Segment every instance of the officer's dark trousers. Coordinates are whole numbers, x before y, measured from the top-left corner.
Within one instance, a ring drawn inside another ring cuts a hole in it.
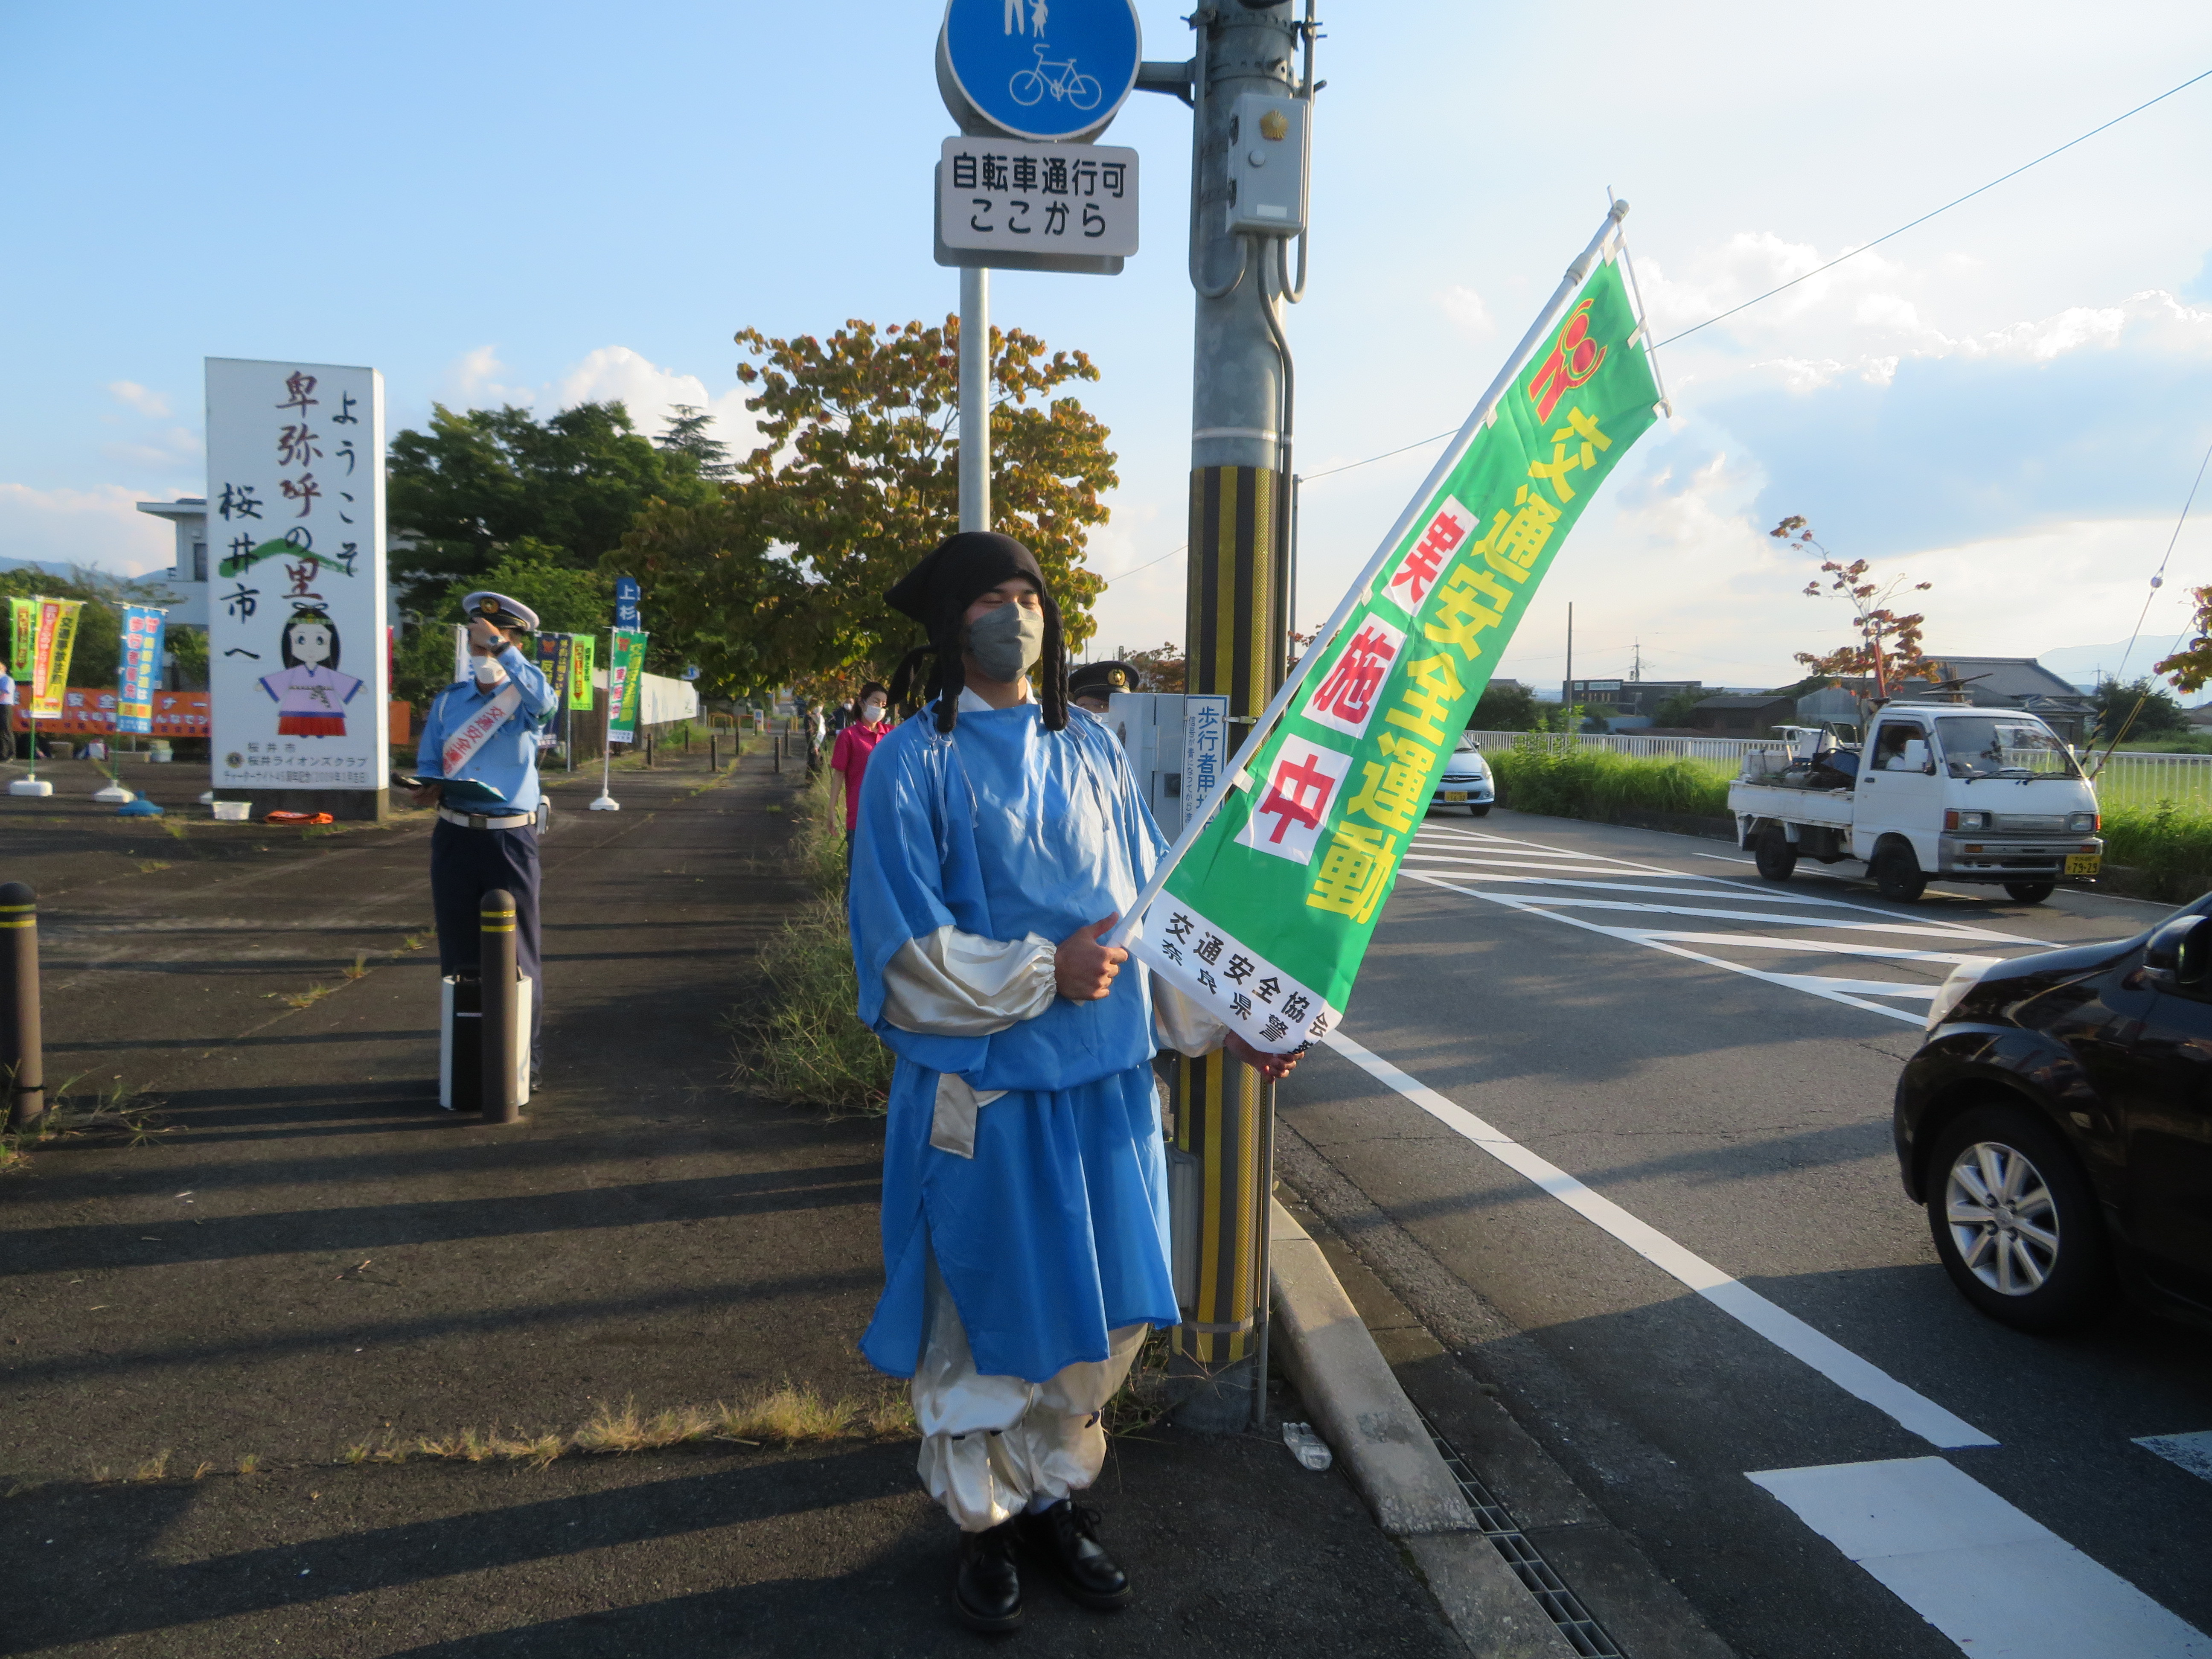
[[[484,894],[504,889],[515,900],[517,956],[520,971],[532,981],[531,1047],[533,1073],[539,1068],[544,983],[540,969],[539,851],[535,827],[510,830],[472,830],[441,818],[433,827],[431,849],[431,886],[442,975],[477,972],[480,965],[480,906]]]

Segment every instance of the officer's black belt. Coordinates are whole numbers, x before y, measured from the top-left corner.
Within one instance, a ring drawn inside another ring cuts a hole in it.
[[[513,830],[529,826],[539,821],[538,812],[497,815],[470,814],[441,805],[437,810],[439,817],[447,822],[471,830]]]

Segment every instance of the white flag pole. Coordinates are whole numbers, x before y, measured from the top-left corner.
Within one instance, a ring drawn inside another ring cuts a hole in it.
[[[620,804],[611,794],[611,726],[617,712],[613,672],[616,645],[615,632],[611,630],[607,667],[608,688],[608,707],[603,727],[603,784],[601,795],[590,803],[587,811],[620,811]]]
[[[1514,349],[1499,373],[1305,653],[1298,666],[1269,702],[1231,762],[1227,784],[1213,791],[1200,812],[1188,822],[1135,900],[1103,942],[1111,946],[1126,947],[1148,908],[1212,816],[1225,803],[1267,736],[1371,588],[1420,513],[1492,418],[1516,376],[1586,279],[1607,242],[1617,236],[1629,204],[1618,199],[1588,246],[1569,267],[1537,319]]]

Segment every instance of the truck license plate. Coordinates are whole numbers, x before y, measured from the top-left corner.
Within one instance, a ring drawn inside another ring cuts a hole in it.
[[[2075,854],[2065,857],[2064,873],[2069,876],[2094,876],[2100,872],[2101,860],[2099,854]]]
[[[1467,799],[1467,791],[1446,791],[1444,798],[1448,803],[1463,803]]]

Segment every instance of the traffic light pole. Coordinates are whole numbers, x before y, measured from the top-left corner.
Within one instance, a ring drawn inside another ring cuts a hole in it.
[[[1186,646],[1188,690],[1227,695],[1233,738],[1245,736],[1284,678],[1289,628],[1291,364],[1279,307],[1298,295],[1288,282],[1287,239],[1230,229],[1233,149],[1257,143],[1256,134],[1231,135],[1237,96],[1311,97],[1311,8],[1302,24],[1286,1],[1204,0],[1191,19],[1198,48],[1188,66],[1146,64],[1139,85],[1185,95],[1194,108],[1189,261],[1196,299]],[[1263,1420],[1274,1089],[1224,1051],[1176,1061],[1176,1145],[1200,1165],[1195,1304],[1174,1334],[1174,1369],[1191,1383],[1176,1419],[1195,1428],[1231,1431]],[[1302,40],[1307,52],[1304,76],[1293,66]]]

